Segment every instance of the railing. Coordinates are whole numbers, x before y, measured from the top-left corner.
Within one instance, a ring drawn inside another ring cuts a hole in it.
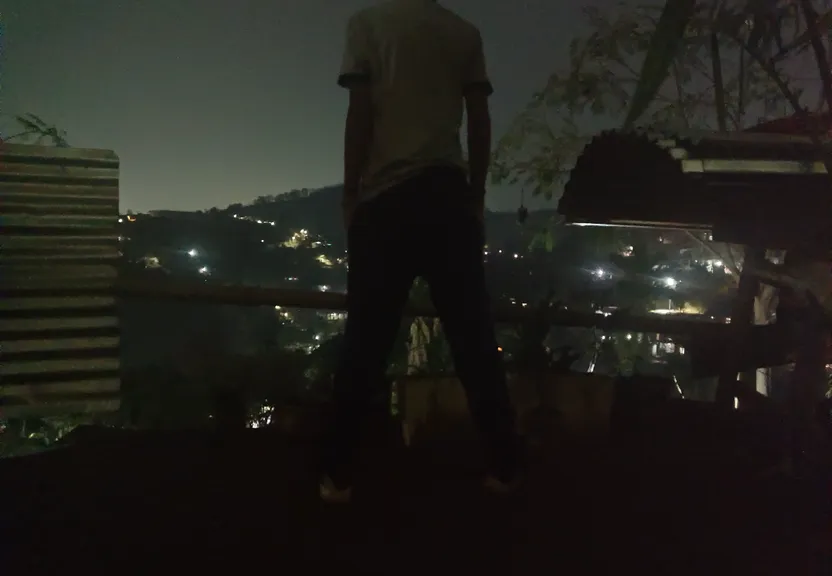
[[[244,306],[278,306],[321,310],[346,311],[346,295],[341,293],[233,285],[175,280],[132,281],[118,284],[116,290],[119,296],[129,298],[158,298],[217,304]],[[544,314],[543,320],[553,326],[561,326],[591,328],[611,332],[622,331],[669,334],[719,338],[730,333],[728,325],[721,322],[709,321],[682,315],[677,317],[665,315],[635,315],[625,312],[616,312],[604,315],[588,312],[572,311],[559,307],[541,310],[513,306],[509,307],[497,307],[494,314],[495,320],[500,323],[521,324],[528,321],[534,315]],[[404,312],[407,317],[436,317],[437,313],[432,307],[409,303]]]

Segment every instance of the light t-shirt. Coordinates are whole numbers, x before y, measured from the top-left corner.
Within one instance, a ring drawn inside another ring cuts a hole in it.
[[[456,166],[467,171],[460,140],[465,94],[467,90],[482,90],[489,94],[493,91],[487,75],[480,33],[475,26],[431,0],[389,0],[381,4],[358,12],[349,20],[344,55],[338,83],[347,89],[362,81],[371,84],[374,113],[373,134],[368,163],[362,178],[359,200],[366,201],[426,168],[438,166]]]

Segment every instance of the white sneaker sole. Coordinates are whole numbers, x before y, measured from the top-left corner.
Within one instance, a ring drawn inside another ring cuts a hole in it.
[[[320,497],[324,502],[342,504],[349,503],[351,499],[351,488],[341,489],[336,488],[329,478],[325,478],[319,485],[319,489]]]
[[[515,491],[519,485],[519,479],[516,479],[509,483],[506,483],[501,481],[495,477],[491,476],[487,476],[483,482],[483,486],[488,492],[496,494],[509,494]]]

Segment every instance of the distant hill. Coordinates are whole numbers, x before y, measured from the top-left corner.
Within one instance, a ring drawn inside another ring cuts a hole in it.
[[[310,233],[323,235],[335,245],[342,247],[344,242],[343,222],[340,209],[343,190],[342,185],[335,185],[313,190],[296,190],[277,196],[258,197],[251,205],[233,204],[226,208],[224,212],[261,220],[274,221],[279,228],[297,226],[300,222]],[[486,212],[486,225],[488,242],[503,248],[521,250],[527,248],[532,236],[542,230],[556,215],[555,210],[542,210],[529,213],[528,217],[522,225],[518,223],[516,212]]]
[[[308,230],[311,234],[325,236],[329,242],[340,247],[344,245],[343,224],[340,208],[343,186],[331,186],[314,190],[296,190],[276,196],[259,197],[250,204],[232,204],[222,211],[227,214],[273,222],[278,229],[283,230],[302,228]]]

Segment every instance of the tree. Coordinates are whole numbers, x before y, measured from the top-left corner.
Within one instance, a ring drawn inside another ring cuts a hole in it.
[[[730,131],[743,130],[769,118],[783,116],[792,109],[793,99],[817,84],[813,79],[781,74],[775,78],[765,67],[757,65],[737,37],[776,50],[778,29],[782,43],[788,43],[784,30],[800,33],[796,11],[787,9],[770,18],[728,11],[726,3],[699,2],[677,0],[670,15],[659,6],[634,6],[628,2],[606,11],[591,6],[584,11],[592,32],[571,42],[567,69],[552,74],[498,143],[495,154],[493,176],[496,181],[529,187],[534,193],[556,201],[578,154],[593,135],[586,127],[590,120],[606,122],[609,128],[621,125],[677,134],[692,129]],[[586,242],[608,247],[607,252],[617,252],[623,244],[632,246],[634,235],[651,251],[660,243],[675,254],[674,260],[717,263],[728,272],[722,289],[736,287],[743,260],[738,247],[710,242],[707,236],[693,233],[642,233],[612,229],[565,229],[556,221],[549,231],[555,243],[577,234]],[[774,291],[767,287],[757,296],[757,322],[765,322],[771,315]],[[779,61],[784,70],[798,71],[804,54],[801,50],[785,51]],[[656,275],[644,270],[632,270],[621,279],[640,275],[649,283]],[[783,81],[794,87],[787,93],[782,90]],[[655,33],[661,24],[666,33],[659,37]],[[731,35],[718,32],[731,29]]]

